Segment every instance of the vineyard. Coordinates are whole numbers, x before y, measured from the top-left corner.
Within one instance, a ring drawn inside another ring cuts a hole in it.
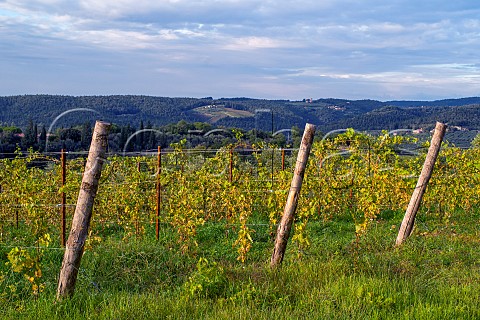
[[[281,150],[269,145],[246,145],[238,136],[238,143],[219,150],[186,150],[182,142],[174,144],[169,149],[137,155],[110,155],[104,165],[96,198],[85,254],[98,263],[107,246],[134,247],[142,253],[156,245],[173,253],[168,259],[179,256],[185,265],[174,267],[183,270],[181,275],[153,274],[161,288],[177,285],[188,289],[188,296],[213,299],[212,294],[226,303],[241,294],[243,298],[256,291],[254,282],[231,293],[217,284],[219,274],[234,282],[226,268],[265,268],[262,264],[267,261],[290,186],[298,150],[292,149]],[[287,265],[313,259],[327,237],[335,239],[335,233],[317,236],[325,226],[342,224],[343,244],[337,244],[328,255],[348,255],[353,272],[366,267],[361,253],[371,249],[380,229],[388,231],[382,235],[383,246],[393,248],[395,236],[422,167],[429,143],[419,143],[412,136],[383,133],[374,137],[349,130],[335,136],[315,139],[307,167],[296,214],[293,233],[287,256]],[[55,290],[63,244],[61,211],[65,208],[67,232],[70,226],[85,163],[81,154],[66,153],[65,182],[62,186],[62,164],[59,154],[19,153],[16,157],[0,162],[0,248],[2,262],[0,278],[0,300],[18,304],[50,294]],[[472,224],[479,224],[480,180],[480,148],[460,149],[444,143],[420,209],[421,225],[415,234],[431,237],[453,228],[458,237],[478,244],[479,229]],[[87,259],[84,277],[79,286],[89,293],[92,289],[91,283],[106,285],[96,273],[97,266],[89,269]],[[480,278],[478,255],[473,258],[473,277]],[[153,287],[145,283],[137,283],[136,292]],[[373,303],[390,305],[385,296],[380,302],[372,298]],[[368,293],[356,293],[365,300]],[[63,193],[67,202],[61,204]],[[218,252],[212,254],[212,245]]]

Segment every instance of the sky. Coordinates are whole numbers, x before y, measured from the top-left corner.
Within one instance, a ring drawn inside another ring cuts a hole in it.
[[[0,96],[31,94],[90,95],[128,94],[177,97],[241,97],[300,100],[304,98],[329,98],[395,100],[429,100],[475,96],[480,96],[480,3],[470,0],[356,0],[82,0],[76,1],[46,0],[0,0]]]

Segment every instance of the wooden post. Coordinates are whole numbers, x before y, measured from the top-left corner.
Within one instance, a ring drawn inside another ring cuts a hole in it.
[[[162,147],[158,146],[157,155],[157,173],[156,200],[156,240],[159,240],[159,219],[160,215],[161,197],[161,183],[160,179],[161,171],[161,148]]]
[[[403,220],[396,240],[396,246],[401,245],[411,233],[414,225],[415,217],[420,206],[421,201],[426,189],[427,185],[432,174],[435,162],[439,152],[446,129],[446,125],[437,121],[431,142],[422,170],[408,206]]]
[[[292,179],[291,186],[281,221],[278,227],[276,237],[274,249],[271,259],[271,266],[276,267],[282,263],[293,222],[305,171],[308,159],[311,149],[315,132],[315,126],[307,123],[305,129],[302,140],[297,159],[294,175]]]
[[[61,149],[61,185],[62,189],[61,196],[61,206],[60,210],[61,216],[61,243],[62,247],[65,247],[66,239],[66,194],[64,190],[63,189],[66,183],[66,154],[65,149]]]
[[[57,300],[73,295],[78,272],[82,256],[91,218],[94,201],[98,188],[98,185],[106,153],[108,141],[108,131],[111,125],[105,122],[97,121],[95,127],[83,178],[72,223],[71,229],[67,243],[60,273],[57,291]]]
[[[281,152],[282,160],[282,171],[286,170],[285,169],[285,149],[282,148]]]

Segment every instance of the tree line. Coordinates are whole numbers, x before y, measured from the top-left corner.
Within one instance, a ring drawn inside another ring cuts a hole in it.
[[[157,146],[168,149],[172,144],[182,142],[185,148],[216,149],[238,142],[239,138],[247,145],[261,144],[274,145],[280,147],[292,147],[300,142],[301,132],[297,126],[286,132],[274,135],[270,132],[256,129],[246,130],[216,126],[203,122],[188,122],[184,120],[161,126],[155,126],[150,122],[141,120],[138,126],[113,124],[109,136],[109,152],[119,153],[126,152],[138,152],[156,150]],[[91,141],[93,128],[91,122],[85,122],[80,125],[75,125],[68,127],[61,126],[49,132],[46,127],[29,120],[29,124],[25,129],[15,126],[0,126],[0,157],[12,157],[16,151],[25,151],[30,150],[42,152],[57,152],[63,149],[70,151],[88,151]]]
[[[96,120],[103,120],[125,126],[134,124],[139,125],[139,121],[151,122],[153,126],[163,126],[184,120],[190,123],[207,122],[215,126],[232,127],[248,130],[254,128],[271,132],[272,122],[274,130],[289,128],[296,126],[303,128],[306,123],[313,123],[324,132],[334,129],[352,127],[358,130],[385,129],[418,127],[428,125],[433,126],[437,120],[452,125],[465,127],[471,130],[480,130],[480,97],[432,101],[391,101],[330,99],[305,99],[297,101],[242,98],[178,98],[132,95],[98,96],[24,95],[0,97],[0,122],[7,126],[14,124],[22,128],[27,128],[29,119],[41,126],[48,125],[60,114],[66,113],[57,123],[66,127]],[[209,105],[218,105],[230,109],[245,111],[251,115],[246,117],[227,116],[217,119],[211,119],[198,109]],[[68,113],[73,110],[81,111]]]

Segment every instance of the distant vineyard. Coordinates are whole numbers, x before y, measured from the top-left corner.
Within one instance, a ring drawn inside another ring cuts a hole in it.
[[[213,151],[184,150],[182,143],[174,144],[168,152],[150,156],[111,156],[105,164],[95,205],[90,238],[103,237],[112,232],[121,233],[125,241],[132,237],[155,237],[149,232],[156,223],[158,202],[160,226],[168,225],[176,230],[181,249],[185,252],[195,247],[198,228],[206,223],[222,223],[228,231],[236,232],[237,236],[234,249],[240,261],[245,261],[253,245],[254,224],[262,223],[269,227],[262,230],[272,237],[283,210],[295,163],[296,151],[275,149],[270,146],[246,146],[240,143]],[[412,138],[385,134],[373,137],[350,130],[333,138],[315,142],[307,169],[298,207],[293,239],[299,247],[307,247],[310,241],[305,227],[310,220],[328,220],[335,216],[346,215],[354,219],[357,237],[368,231],[371,224],[384,212],[405,210],[425,158],[426,146],[416,144]],[[1,243],[18,245],[20,240],[10,237],[11,227],[19,224],[29,228],[33,240],[47,234],[58,235],[60,228],[60,194],[65,191],[67,214],[71,217],[81,181],[84,158],[70,158],[66,164],[66,184],[61,187],[61,167],[59,158],[36,153],[0,161],[0,221]],[[455,218],[455,212],[459,210],[469,211],[480,203],[480,149],[459,149],[444,145],[422,204],[423,213],[437,215],[447,222]]]

